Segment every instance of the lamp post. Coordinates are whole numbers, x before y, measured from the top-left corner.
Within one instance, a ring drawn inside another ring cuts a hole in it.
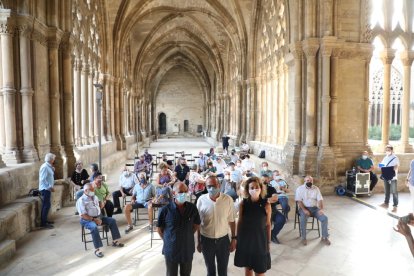
[[[99,162],[99,168],[101,171],[102,173],[102,142],[101,137],[102,139],[101,128],[101,119],[102,121],[101,114],[102,105],[103,93],[103,88],[102,84],[99,83],[95,83],[94,85],[96,89],[96,93],[97,113],[98,133],[98,142]]]

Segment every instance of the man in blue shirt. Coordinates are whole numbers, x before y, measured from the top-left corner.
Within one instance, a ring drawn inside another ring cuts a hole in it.
[[[180,266],[180,275],[191,275],[193,255],[195,251],[194,233],[197,231],[201,222],[197,207],[193,204],[186,201],[187,191],[187,187],[183,182],[179,182],[174,185],[173,191],[174,197],[174,201],[163,207],[160,211],[158,219],[158,226],[157,230],[164,242],[162,252],[165,257],[166,267],[166,275],[178,275],[178,266]]]
[[[47,153],[45,156],[45,163],[40,167],[39,174],[39,190],[41,194],[43,199],[41,213],[41,227],[44,228],[50,229],[54,228],[51,222],[47,221],[48,213],[50,209],[51,205],[51,192],[54,192],[54,169],[53,165],[56,157],[53,153]]]

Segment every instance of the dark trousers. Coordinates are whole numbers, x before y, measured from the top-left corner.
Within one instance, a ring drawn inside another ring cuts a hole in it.
[[[388,181],[384,180],[385,196],[385,198],[384,203],[389,204],[390,199],[390,195],[392,192],[393,198],[393,206],[396,207],[398,206],[398,197],[397,184],[397,180],[390,180]]]
[[[41,226],[45,226],[47,223],[47,221],[48,213],[51,207],[51,191],[47,190],[41,190],[41,194],[43,199],[41,213]]]
[[[107,217],[112,217],[113,215],[114,210],[114,206],[112,202],[109,200],[107,200],[104,207],[105,212]],[[102,210],[101,212],[103,213]]]
[[[371,182],[370,187],[370,191],[372,191],[376,185],[378,181],[378,178],[376,174],[371,171],[370,172],[370,180]]]
[[[207,276],[216,276],[216,259],[217,261],[217,272],[219,276],[227,276],[227,270],[230,252],[229,250],[230,242],[229,238],[227,235],[221,238],[215,239],[211,239],[201,235],[202,253],[204,257],[205,262],[207,269]]]
[[[166,276],[178,276],[178,267],[180,267],[180,276],[189,276],[191,275],[192,265],[192,260],[188,262],[183,263],[179,263],[171,261],[170,261],[166,258],[165,257],[166,269]]]
[[[97,249],[103,246],[98,227],[96,223],[92,221],[86,220],[82,218],[81,217],[80,224],[83,226],[87,229],[90,230],[93,242],[95,249]],[[111,232],[112,238],[114,240],[121,238],[117,224],[115,219],[108,217],[101,217],[102,223],[108,226]]]
[[[119,197],[123,196],[120,190],[118,190],[112,193],[112,194],[114,202],[114,207],[116,208],[120,208],[120,202]],[[124,188],[122,188],[123,192],[128,195],[132,195],[132,192],[133,188],[128,189]]]
[[[272,238],[277,238],[277,236],[285,224],[286,223],[286,219],[284,215],[278,211],[276,211],[273,215],[272,221],[274,225],[272,230],[271,233]]]

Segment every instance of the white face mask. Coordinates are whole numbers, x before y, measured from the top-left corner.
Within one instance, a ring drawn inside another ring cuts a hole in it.
[[[230,180],[230,175],[225,175],[225,179],[228,180]]]
[[[249,189],[249,193],[250,195],[253,199],[257,199],[259,197],[260,193],[260,189]]]
[[[124,170],[123,175],[127,177],[128,175],[129,177],[130,173],[129,171],[125,171]]]
[[[390,151],[386,151],[386,155],[389,156],[393,153]]]
[[[366,160],[368,157],[367,155],[362,155],[362,159]]]
[[[92,197],[96,194],[92,191],[90,191],[86,194],[88,194],[88,196]]]
[[[267,168],[269,167],[265,166],[264,165],[263,170],[267,170],[266,171],[269,169]]]

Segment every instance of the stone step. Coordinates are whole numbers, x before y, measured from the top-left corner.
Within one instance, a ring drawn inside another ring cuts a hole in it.
[[[2,264],[6,262],[12,258],[16,251],[16,247],[15,240],[5,240],[1,242],[0,243],[0,264]]]

